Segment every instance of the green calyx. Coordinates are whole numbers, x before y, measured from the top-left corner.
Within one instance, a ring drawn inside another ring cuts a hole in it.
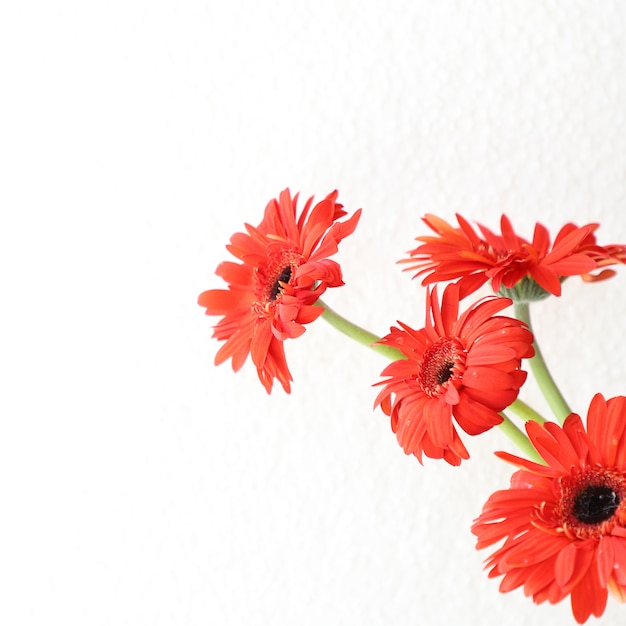
[[[526,303],[539,301],[543,300],[552,295],[542,287],[531,277],[525,276],[512,287],[508,288],[502,285],[497,293],[500,296],[509,298],[516,303]]]

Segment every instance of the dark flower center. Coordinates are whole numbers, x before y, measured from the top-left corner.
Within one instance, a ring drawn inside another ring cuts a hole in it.
[[[560,494],[554,510],[560,526],[568,537],[584,540],[610,534],[616,525],[622,528],[626,527],[626,474],[619,470],[597,466],[586,466],[556,480]]]
[[[447,382],[451,377],[453,373],[454,363],[453,361],[448,361],[443,363],[436,375],[437,382],[440,384]]]
[[[577,494],[574,499],[572,512],[578,521],[584,524],[598,524],[611,518],[619,506],[620,500],[618,495],[609,486],[599,486],[589,485]]]
[[[282,269],[270,291],[270,301],[275,301],[278,296],[282,291],[283,287],[280,283],[288,283],[291,278],[292,270],[291,264]]]
[[[442,337],[430,346],[423,355],[420,370],[418,374],[418,380],[424,392],[431,397],[436,397],[445,392],[443,386],[455,376],[456,370],[464,365],[465,358],[461,344],[456,339],[448,337]]]

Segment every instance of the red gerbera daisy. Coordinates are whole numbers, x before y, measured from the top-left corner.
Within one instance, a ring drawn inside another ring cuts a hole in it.
[[[501,219],[501,235],[497,235],[484,226],[478,225],[482,237],[478,235],[467,221],[457,213],[458,229],[434,215],[426,215],[423,221],[438,235],[418,237],[421,245],[409,252],[410,258],[400,261],[409,264],[408,270],[419,269],[415,277],[425,275],[422,281],[423,285],[459,279],[462,298],[474,291],[491,279],[494,292],[498,293],[502,287],[510,289],[524,280],[534,281],[540,288],[530,297],[545,297],[549,293],[559,296],[561,292],[561,280],[567,276],[580,275],[586,280],[601,280],[614,274],[611,270],[604,270],[594,277],[589,273],[598,267],[626,262],[626,247],[614,245],[603,247],[596,244],[594,233],[599,224],[589,224],[582,227],[567,223],[559,232],[551,247],[548,230],[541,223],[536,224],[532,243],[515,234],[509,219],[504,214]]]
[[[391,426],[405,452],[414,454],[421,462],[423,454],[432,458],[443,458],[452,465],[457,465],[469,455],[453,424],[453,417],[464,432],[470,435],[477,435],[502,422],[499,412],[513,402],[526,378],[526,372],[520,370],[521,359],[533,356],[532,333],[518,320],[495,314],[512,304],[510,299],[490,297],[475,304],[459,317],[459,287],[453,284],[445,289],[440,307],[436,288],[427,296],[426,327],[417,331],[400,322],[400,328],[393,327],[380,343],[397,348],[407,359],[393,362],[380,374],[389,378],[377,384],[385,385],[375,401],[391,419]]]
[[[233,235],[227,248],[242,263],[222,262],[215,273],[229,283],[228,290],[215,289],[203,292],[197,301],[209,315],[224,315],[215,327],[213,336],[226,342],[217,353],[214,363],[219,364],[231,358],[234,371],[240,370],[249,353],[261,380],[269,394],[275,378],[279,380],[286,392],[290,392],[291,375],[286,362],[283,343],[285,339],[300,336],[305,330],[303,325],[311,322],[322,314],[323,308],[314,304],[327,288],[343,285],[341,268],[336,262],[327,258],[337,252],[339,242],[354,231],[361,213],[360,209],[344,222],[336,221],[347,214],[336,201],[338,193],[334,191],[311,209],[313,198],[309,198],[298,218],[296,214],[297,194],[292,198],[288,189],[267,204],[262,222],[257,228],[245,223],[246,232]]]
[[[546,601],[557,603],[570,594],[573,614],[578,623],[584,623],[590,615],[601,616],[605,609],[608,589],[621,601],[626,600],[626,397],[617,397],[606,400],[599,394],[593,398],[588,412],[586,433],[580,416],[572,413],[561,427],[554,423],[527,423],[527,432],[534,446],[547,465],[542,465],[505,453],[496,454],[523,469],[513,475],[510,489],[498,491],[490,497],[471,530],[478,537],[477,548],[487,547],[503,539],[505,544],[487,559],[490,577],[503,576],[499,589],[504,592],[523,586],[525,594],[538,603]]]

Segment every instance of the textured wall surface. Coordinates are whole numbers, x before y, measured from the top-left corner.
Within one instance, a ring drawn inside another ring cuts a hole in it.
[[[423,318],[424,290],[394,263],[425,230],[419,218],[428,211],[452,220],[456,212],[495,228],[503,211],[527,238],[538,219],[554,232],[565,222],[600,222],[600,243],[626,242],[626,6],[623,2],[568,0],[221,1],[88,3],[63,1],[52,3],[21,2],[0,9],[0,73],[3,89],[0,131],[3,295],[0,463],[0,622],[4,624],[247,626],[282,624],[309,626],[495,624],[573,624],[568,604],[537,607],[519,590],[503,596],[486,576],[468,528],[492,490],[507,486],[510,470],[490,453],[511,446],[497,430],[467,442],[472,458],[458,469],[405,457],[381,412],[371,410],[383,358],[348,340],[320,320],[286,348],[294,382],[292,394],[266,394],[249,364],[239,373],[211,364],[219,344],[210,338],[212,323],[195,302],[200,291],[222,286],[213,273],[232,233],[260,220],[265,203],[285,187],[319,198],[337,187],[348,211],[364,208],[360,226],[339,251],[346,286],[327,294],[329,305],[379,334],[398,318],[419,327]],[[536,305],[534,325],[546,357],[573,408],[584,414],[593,393],[626,394],[625,271],[609,282],[587,285],[575,278],[565,282],[564,297]],[[602,624],[624,624],[626,608],[610,602]],[[546,407],[531,383],[521,395],[542,411]]]

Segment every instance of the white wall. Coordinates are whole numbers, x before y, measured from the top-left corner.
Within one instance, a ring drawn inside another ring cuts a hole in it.
[[[4,624],[129,625],[408,625],[573,623],[568,604],[536,607],[518,591],[503,596],[486,576],[468,528],[492,490],[507,486],[510,470],[491,456],[494,449],[512,449],[499,431],[467,442],[473,459],[459,468],[404,457],[383,413],[371,411],[382,358],[343,338],[320,320],[287,347],[294,393],[266,395],[250,366],[235,376],[228,366],[211,365],[218,346],[196,297],[201,291],[222,286],[212,271],[227,255],[223,246],[245,221],[257,224],[267,201],[285,187],[320,197],[337,187],[348,211],[363,207],[362,223],[339,252],[347,286],[326,295],[329,305],[380,334],[397,319],[421,325],[424,291],[394,264],[425,230],[418,219],[428,211],[452,220],[455,211],[495,228],[503,211],[528,238],[537,219],[555,232],[564,222],[601,222],[600,242],[626,242],[626,5],[618,1],[385,0],[122,2],[62,2],[22,2],[0,9],[0,160],[2,293],[0,479],[0,622]],[[535,307],[535,326],[543,349],[573,407],[584,414],[593,393],[625,394],[625,270],[610,282],[585,286],[576,278],[566,282],[563,296]],[[626,609],[610,602],[603,624],[625,623]],[[544,409],[533,385],[522,396]]]

